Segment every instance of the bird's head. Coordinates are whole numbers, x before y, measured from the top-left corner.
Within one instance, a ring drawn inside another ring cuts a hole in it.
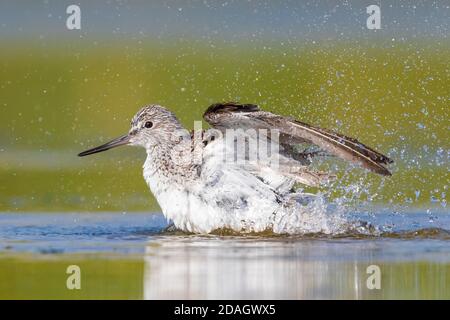
[[[162,106],[156,105],[149,105],[142,108],[133,118],[131,122],[131,127],[128,133],[99,146],[80,153],[79,156],[84,156],[108,150],[115,147],[123,145],[132,145],[141,146],[148,149],[158,145],[165,145],[169,147],[174,143],[178,142],[180,138],[187,134],[187,132],[182,126],[174,114]]]

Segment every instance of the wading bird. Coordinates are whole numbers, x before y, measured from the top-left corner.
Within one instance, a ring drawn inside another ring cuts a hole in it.
[[[159,105],[149,105],[142,108],[132,119],[130,132],[105,144],[82,152],[78,156],[85,156],[123,145],[135,145],[144,147],[148,153],[143,168],[143,175],[167,219],[171,220],[176,228],[189,232],[208,233],[217,229],[230,229],[237,232],[258,232],[269,230],[278,233],[289,233],[302,232],[304,224],[305,205],[306,194],[295,189],[298,184],[316,186],[331,178],[327,173],[316,171],[310,167],[313,158],[325,155],[331,155],[356,164],[378,174],[387,176],[391,174],[385,166],[393,161],[357,140],[332,131],[309,125],[291,118],[260,110],[255,104],[220,103],[209,106],[203,116],[213,129],[187,131],[172,112]],[[272,154],[263,162],[257,156],[251,161],[244,161],[252,158],[252,141],[259,147],[261,136],[271,150],[277,150],[276,154]],[[241,135],[245,135],[245,145],[242,149],[236,145]],[[242,151],[241,157],[234,155],[238,150]],[[298,146],[310,145],[305,150]]]

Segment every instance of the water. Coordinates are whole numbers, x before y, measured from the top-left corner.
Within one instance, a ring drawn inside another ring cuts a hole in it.
[[[217,234],[211,235],[193,235],[165,230],[168,224],[161,214],[129,213],[67,213],[63,214],[31,213],[0,214],[0,298],[77,298],[186,299],[253,299],[348,298],[352,299],[373,298],[450,298],[450,214],[443,212],[412,212],[401,214],[384,213],[368,214],[354,212],[348,216],[349,220],[367,221],[374,227],[372,233],[353,231],[335,236],[314,234],[303,236],[248,235],[233,236]],[[66,290],[66,268],[72,264],[79,265],[82,271],[82,290]],[[381,272],[381,289],[368,290],[367,285],[367,267],[377,265]]]

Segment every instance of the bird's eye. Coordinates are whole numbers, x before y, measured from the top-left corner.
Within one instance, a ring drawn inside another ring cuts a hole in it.
[[[154,125],[153,124],[151,121],[147,121],[147,123],[146,121],[144,125],[145,127],[146,128],[150,128]]]

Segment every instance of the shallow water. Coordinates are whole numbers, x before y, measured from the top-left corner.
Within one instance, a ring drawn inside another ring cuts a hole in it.
[[[164,231],[168,224],[161,214],[127,213],[68,213],[62,214],[28,213],[0,214],[0,298],[126,298],[130,299],[195,298],[241,299],[270,298],[278,299],[321,298],[349,299],[372,298],[450,298],[450,214],[443,212],[426,213],[412,212],[401,214],[378,213],[374,214],[353,213],[348,220],[368,221],[377,230],[372,234],[352,232],[335,236],[325,235],[290,236],[253,236],[194,235]],[[73,264],[79,265],[82,273],[82,290],[67,290],[66,285],[66,267]],[[366,269],[372,265],[379,266],[381,273],[381,288],[369,290],[366,283],[369,276]]]

